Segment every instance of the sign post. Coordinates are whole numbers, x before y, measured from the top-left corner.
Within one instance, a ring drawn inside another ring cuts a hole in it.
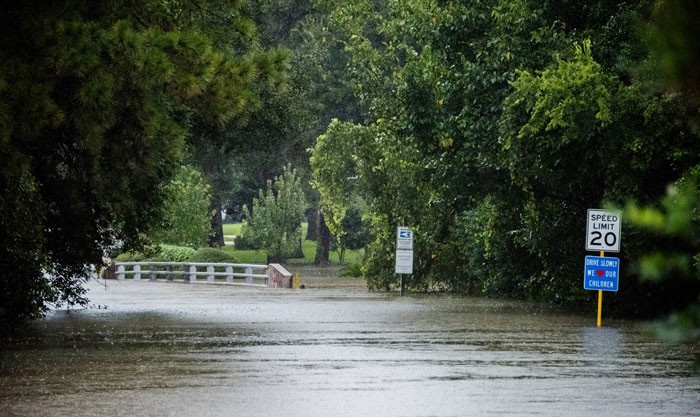
[[[584,290],[598,290],[597,327],[601,327],[602,319],[602,307],[603,291],[617,291],[619,280],[619,258],[605,257],[605,251],[620,252],[621,230],[621,212],[597,209],[588,209],[587,214],[586,242],[585,249],[589,251],[600,251],[600,257],[586,256],[584,271]]]
[[[395,273],[401,274],[401,286],[400,291],[401,295],[404,295],[404,274],[413,274],[413,232],[409,227],[397,227],[396,255],[395,258]]]

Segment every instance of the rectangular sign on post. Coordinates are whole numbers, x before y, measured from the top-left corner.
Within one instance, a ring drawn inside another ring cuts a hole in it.
[[[400,274],[413,274],[413,233],[411,229],[407,227],[398,227],[397,231],[395,273]]]
[[[400,274],[413,274],[413,250],[397,250],[396,252],[395,273]]]
[[[621,211],[609,211],[597,209],[588,209],[587,214],[586,243],[585,249],[589,251],[619,252],[620,248],[621,234],[620,235],[621,225]]]
[[[618,291],[619,275],[619,267],[620,265],[619,258],[611,257],[587,256],[585,257],[584,280],[584,289],[589,290]]]
[[[396,250],[413,250],[413,232],[407,227],[397,227],[397,239]]]

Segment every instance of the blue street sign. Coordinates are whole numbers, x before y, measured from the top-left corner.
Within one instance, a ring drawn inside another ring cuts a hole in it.
[[[619,278],[619,258],[611,257],[585,256],[584,281],[584,289],[589,290],[618,291]]]

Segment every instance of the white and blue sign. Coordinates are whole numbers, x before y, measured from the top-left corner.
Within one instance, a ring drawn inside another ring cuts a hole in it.
[[[611,257],[585,256],[584,281],[584,289],[589,290],[618,291],[619,269],[620,263],[619,258]]]
[[[397,228],[397,244],[396,246],[397,250],[413,250],[413,232],[410,228],[401,226]]]
[[[401,226],[397,228],[395,273],[400,274],[413,274],[413,232],[410,228]]]

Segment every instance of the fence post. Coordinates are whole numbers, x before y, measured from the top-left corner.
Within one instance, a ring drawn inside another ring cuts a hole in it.
[[[120,265],[117,266],[117,279],[120,280],[124,280],[125,276],[124,272],[125,270],[124,266],[120,264]]]
[[[233,267],[229,265],[227,265],[226,268],[226,278],[228,283],[233,283]]]
[[[134,274],[133,275],[134,280],[140,280],[141,278],[141,265],[139,264],[135,264],[133,267]]]
[[[182,267],[183,276],[183,280],[184,282],[188,282],[189,280],[189,272],[188,274],[189,269],[189,265],[187,264],[183,264]]]
[[[156,266],[152,264],[150,264],[149,267],[149,277],[151,281],[155,281],[157,277],[156,276]]]
[[[197,280],[197,266],[193,265],[190,265],[189,268],[189,281],[192,282],[196,282]]]
[[[208,282],[213,282],[214,280],[214,274],[213,276],[214,270],[214,266],[212,265],[208,265],[207,267],[207,271],[209,274],[207,277]]]
[[[287,271],[282,265],[278,264],[269,264],[267,270],[267,277],[266,282],[269,287],[278,288],[293,288],[293,281],[292,274]]]
[[[248,284],[252,284],[253,282],[253,276],[252,278],[253,269],[250,267],[246,267],[245,270],[245,275],[246,273],[245,279],[245,283]]]
[[[174,277],[173,270],[173,265],[167,265],[167,271],[166,276],[168,281],[173,281],[173,275]]]

